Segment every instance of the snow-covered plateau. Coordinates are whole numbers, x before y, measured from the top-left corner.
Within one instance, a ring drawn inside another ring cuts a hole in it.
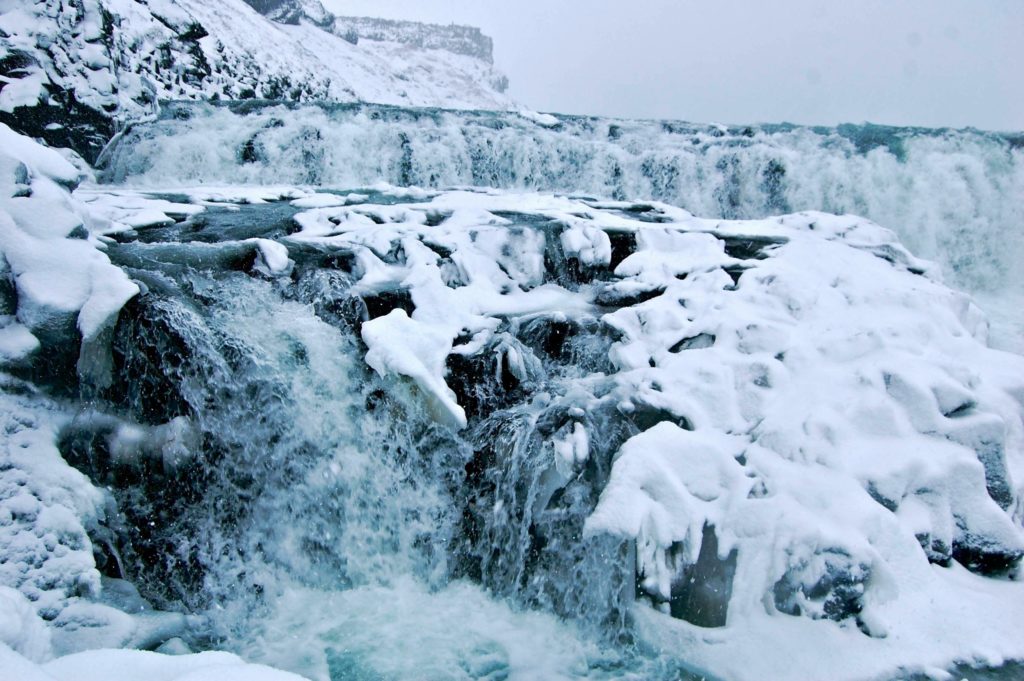
[[[950,679],[980,667],[1013,679],[1024,653],[1017,623],[1024,614],[1024,357],[988,346],[989,322],[969,296],[941,284],[941,274],[985,278],[983,255],[958,270],[912,256],[893,232],[866,218],[807,210],[753,219],[702,218],[660,201],[536,192],[525,178],[508,188],[422,189],[366,181],[397,179],[316,136],[306,148],[286,142],[298,127],[341,136],[329,110],[258,109],[255,118],[222,108],[191,108],[126,132],[101,170],[122,184],[95,184],[77,156],[46,147],[0,124],[0,326],[0,678],[9,679],[407,679]],[[914,178],[914,146],[974,145],[989,156],[956,152],[992,188],[975,216],[993,235],[966,234],[986,244],[1021,206],[998,194],[1020,180],[1016,146],[982,134],[909,135],[905,159],[890,162],[884,152],[837,152],[800,130],[781,133],[816,149],[808,163],[888,168]],[[396,117],[454,115],[354,107],[344,111],[351,139],[388,138]],[[420,179],[424,126],[405,126],[413,160],[387,156],[382,141],[362,159]],[[810,194],[798,147],[789,154],[781,200],[797,209]],[[548,119],[494,116],[496,132],[520,125],[537,141],[557,131]],[[470,169],[445,161],[452,171],[428,184],[472,184]],[[766,131],[754,131],[747,148],[791,149]],[[940,244],[949,234],[907,208]],[[288,175],[308,166],[325,169],[318,182]],[[995,273],[989,291],[1014,282],[1013,269]],[[190,125],[223,144],[192,142]],[[323,159],[346,152],[349,166]]]

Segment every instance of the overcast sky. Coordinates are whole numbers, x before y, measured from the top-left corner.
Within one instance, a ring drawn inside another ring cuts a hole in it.
[[[670,0],[321,0],[336,13],[477,25],[495,39],[495,62],[511,79],[511,93],[520,103],[542,111],[729,123],[780,122],[823,124],[868,121],[896,125],[965,126],[1002,130],[1024,130],[1024,0]]]

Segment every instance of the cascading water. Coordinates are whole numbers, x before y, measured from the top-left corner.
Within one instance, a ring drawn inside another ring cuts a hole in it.
[[[344,258],[295,247],[295,275],[285,280],[251,275],[252,254],[230,239],[216,242],[213,235],[280,236],[274,204],[235,212],[213,210],[203,221],[144,232],[144,238],[112,247],[109,255],[147,289],[123,310],[111,341],[110,379],[82,387],[92,398],[89,408],[65,429],[60,442],[65,459],[113,491],[121,516],[107,524],[113,535],[98,557],[107,576],[128,579],[159,607],[202,614],[205,622],[190,633],[192,645],[231,647],[252,659],[301,672],[315,679],[466,678],[650,678],[683,674],[678,664],[647,658],[636,649],[625,621],[634,586],[630,544],[607,536],[581,541],[584,522],[596,504],[617,446],[639,428],[614,416],[611,397],[588,417],[587,427],[604,439],[591,458],[594,467],[572,483],[553,479],[551,442],[580,419],[568,390],[593,371],[607,370],[608,330],[594,320],[588,325],[542,318],[510,326],[492,348],[450,368],[473,420],[462,436],[436,423],[424,410],[415,388],[381,380],[366,369],[357,333],[362,319],[389,311],[401,299],[358,295]]]
[[[744,217],[820,204],[902,216],[910,233],[961,249],[945,257],[946,269],[983,290],[1011,286],[1019,168],[1017,139],[984,133],[875,129],[724,128],[357,106],[296,108],[171,106],[160,120],[128,130],[106,154],[107,180],[172,186],[173,195],[94,186],[67,193],[17,172],[5,234],[5,351],[11,353],[9,390],[39,399],[38,419],[10,419],[0,540],[34,535],[18,587],[44,596],[62,654],[102,640],[141,649],[223,648],[316,679],[690,678],[690,666],[732,678],[792,678],[789,660],[805,646],[820,651],[800,663],[812,677],[843,666],[844,678],[885,678],[899,670],[951,665],[980,650],[1020,650],[1015,640],[978,623],[1020,611],[1020,595],[1006,587],[1022,561],[1021,358],[984,347],[985,323],[968,297],[937,284],[934,266],[911,255],[888,230],[856,216],[807,212],[748,222],[698,218],[672,205],[485,190],[434,192],[390,187],[314,193],[297,187],[211,187],[220,182],[470,184],[655,196],[721,216]],[[91,478],[69,502],[20,489],[47,442],[49,423],[65,460]],[[51,542],[42,509],[58,501],[73,521]],[[30,221],[32,201],[68,218],[53,226]],[[57,268],[68,269],[70,300],[44,284]],[[56,182],[72,187],[78,176],[46,158]],[[922,163],[940,169],[924,191]],[[951,625],[929,631],[933,609]],[[91,542],[105,585],[86,558]],[[147,613],[134,588],[164,613]],[[54,564],[71,551],[75,570]],[[69,406],[75,418],[46,417]]]
[[[974,291],[990,291],[1021,286],[1014,274],[1024,254],[1024,202],[1024,162],[1021,136],[968,130],[935,130],[867,125],[818,128],[778,125],[731,127],[562,116],[550,127],[510,113],[406,109],[367,104],[303,106],[255,103],[217,105],[186,103],[166,105],[158,120],[130,128],[102,157],[105,181],[162,186],[203,183],[288,184],[358,187],[384,181],[398,186],[449,187],[466,185],[579,193],[606,197],[661,200],[703,216],[745,220],[807,209],[860,215],[895,230],[914,253],[942,263],[951,281]]]

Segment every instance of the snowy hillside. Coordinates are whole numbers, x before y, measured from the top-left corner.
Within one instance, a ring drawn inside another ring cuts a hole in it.
[[[0,120],[58,146],[69,146],[92,158],[116,129],[113,123],[151,114],[157,99],[249,99],[365,101],[404,105],[458,108],[507,108],[513,103],[503,91],[506,81],[488,60],[435,47],[369,39],[352,40],[333,32],[333,20],[318,12],[319,3],[303,3],[301,14],[272,15],[282,22],[265,18],[242,0],[149,0],[84,0],[78,3],[49,0],[35,3],[0,2]],[[425,35],[434,29],[422,25]]]

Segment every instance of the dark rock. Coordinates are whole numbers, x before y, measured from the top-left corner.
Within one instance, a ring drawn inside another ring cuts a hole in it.
[[[670,612],[673,617],[704,627],[721,627],[726,625],[726,618],[736,568],[737,552],[734,548],[724,559],[719,556],[718,541],[714,527],[706,524],[703,529],[701,548],[696,563],[685,565],[672,582],[671,589]],[[681,553],[681,547],[676,547],[677,552]]]

